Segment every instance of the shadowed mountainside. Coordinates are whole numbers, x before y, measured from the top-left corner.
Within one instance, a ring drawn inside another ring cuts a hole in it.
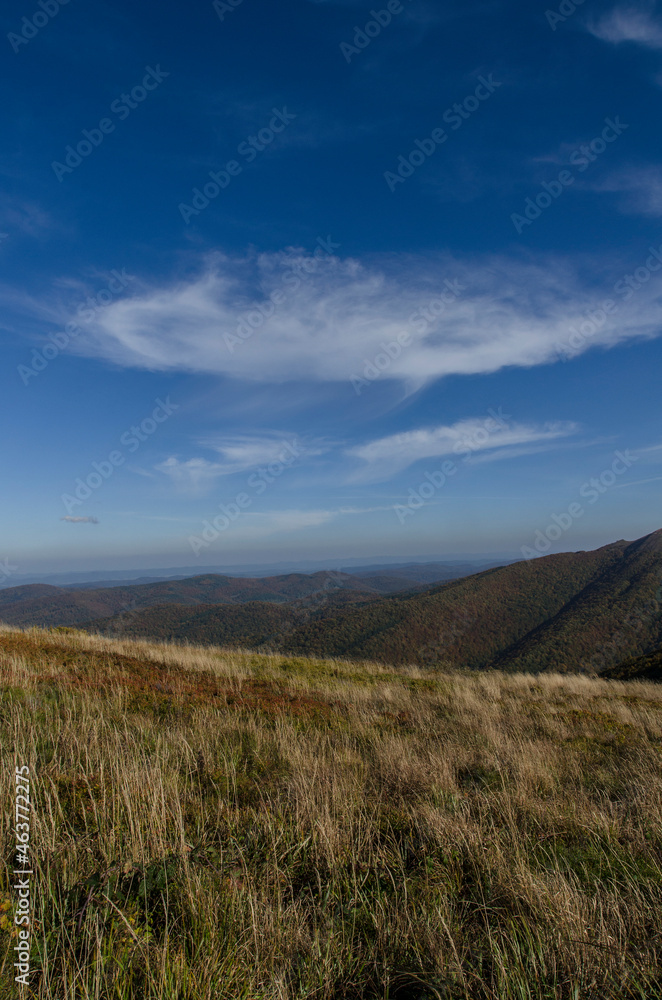
[[[618,680],[639,680],[662,681],[662,647],[646,655],[629,658],[615,666],[609,668],[603,672],[602,676]]]

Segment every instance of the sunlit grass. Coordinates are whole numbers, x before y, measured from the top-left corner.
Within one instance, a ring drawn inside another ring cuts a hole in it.
[[[426,670],[107,639],[74,632],[20,632],[0,629],[0,733],[3,775],[26,762],[34,776],[36,804],[32,827],[37,903],[31,996],[42,998],[207,998],[436,1000],[440,998],[649,998],[662,994],[659,915],[662,905],[662,687],[565,675],[443,674]],[[0,876],[0,905],[9,900],[14,840],[9,806],[0,816],[4,866]],[[0,921],[1,996],[14,996],[11,920]]]

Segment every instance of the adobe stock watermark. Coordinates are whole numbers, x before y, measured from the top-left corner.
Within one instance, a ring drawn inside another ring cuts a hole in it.
[[[445,486],[449,479],[456,475],[459,467],[454,461],[448,459],[441,463],[440,468],[424,474],[424,480],[415,488],[410,488],[406,505],[396,504],[393,508],[400,524],[404,524],[408,517],[412,516],[423,507]],[[466,462],[474,452],[483,449],[493,434],[508,428],[511,416],[502,414],[502,406],[498,410],[488,409],[489,417],[484,421],[482,427],[478,427],[470,434],[458,438],[453,447],[453,453],[464,454],[461,461]]]
[[[30,379],[42,373],[55,358],[68,347],[71,341],[84,332],[76,322],[70,322],[65,325],[64,331],[49,335],[50,342],[39,350],[33,347],[31,365],[17,365],[17,371],[24,385],[28,385]],[[120,294],[135,277],[127,273],[124,268],[120,272],[114,269],[111,272],[111,278],[107,285],[78,306],[77,315],[85,322],[91,322],[99,311],[109,305],[113,298]]]
[[[61,6],[68,4],[71,0],[38,0],[39,9],[29,17],[25,16],[22,19],[20,33],[11,32],[6,36],[14,52],[18,53],[22,46],[26,45],[59,13]]]
[[[51,165],[57,179],[61,183],[65,176],[72,173],[92,152],[102,144],[106,136],[115,131],[116,123],[107,116],[100,119],[98,127],[82,130],[82,139],[77,142],[76,146],[68,145],[65,150],[64,162],[53,161]],[[129,94],[123,93],[110,104],[110,112],[121,121],[125,120],[147,97],[152,92],[171,74],[161,70],[159,63],[155,69],[150,66],[145,67],[145,74],[141,84],[134,86]]]
[[[265,467],[261,467],[249,476],[246,482],[246,488],[251,491],[252,495],[245,491],[239,492],[231,502],[218,504],[219,513],[211,521],[203,520],[201,535],[189,535],[188,542],[195,555],[199,557],[201,550],[208,548],[253,504],[255,497],[261,496],[274,481],[282,475],[284,471],[292,466],[301,453],[297,440],[290,442],[284,442],[281,450],[276,459]]]
[[[608,298],[601,301],[597,308],[584,310],[584,319],[575,326],[569,326],[570,336],[565,344],[560,343],[555,345],[560,360],[567,361],[576,356],[605,324],[608,317],[614,314],[622,304],[612,299]],[[662,268],[662,245],[656,249],[652,247],[647,248],[649,255],[643,264],[635,269],[632,274],[625,274],[614,283],[613,292],[621,297],[622,302],[626,302],[651,279],[652,274]]]
[[[551,515],[550,522],[544,530],[536,529],[532,546],[522,545],[520,551],[525,559],[534,558],[549,551],[553,543],[559,540],[586,512],[586,508],[577,500],[568,505],[565,511]],[[626,474],[639,457],[626,450],[625,452],[616,451],[610,467],[602,471],[598,476],[586,481],[578,490],[578,494],[591,507],[617,482],[618,478]]]
[[[0,564],[0,586],[2,586],[10,579],[13,574],[17,572],[19,567],[14,565],[9,562],[9,558],[7,556]]]
[[[557,11],[549,10],[545,11],[545,16],[549,25],[554,32],[557,28],[558,24],[563,23],[576,12],[577,8],[583,4],[586,0],[562,0]]]
[[[409,347],[412,342],[412,334],[404,329],[394,339],[386,343],[382,341],[379,345],[381,349],[372,360],[363,359],[364,365],[362,375],[354,374],[349,379],[357,395],[361,395],[363,389],[379,379],[401,355],[404,348]],[[454,302],[466,288],[456,280],[444,279],[446,288],[440,295],[419,306],[409,318],[409,324],[414,327],[415,333],[424,334],[444,314],[448,306]]]
[[[458,640],[468,633],[478,621],[478,617],[463,607],[453,608],[452,616],[450,622],[445,622],[445,630],[437,635],[437,639],[419,648],[418,653],[418,659],[427,667],[432,669],[449,663],[445,655],[450,647],[457,644]]]
[[[396,171],[384,171],[384,178],[389,189],[393,194],[398,184],[404,183],[422,165],[448,140],[449,136],[444,128],[438,127],[433,129],[429,136],[422,140],[416,139],[413,148],[407,156],[399,155]],[[457,102],[443,113],[441,120],[450,127],[452,131],[457,131],[502,84],[493,80],[491,72],[488,77],[478,76],[479,82],[472,93],[466,96],[461,102]]]
[[[113,615],[110,626],[107,630],[107,634],[114,636],[126,635],[129,631],[132,622],[136,620],[141,611],[145,610],[144,606],[139,604],[136,598],[132,597],[119,608]]]
[[[359,55],[370,45],[372,41],[382,33],[383,29],[391,24],[393,17],[402,13],[405,8],[401,0],[389,0],[385,8],[381,10],[370,10],[371,19],[361,28],[355,25],[353,40],[353,44],[346,42],[341,42],[339,48],[348,65],[354,56]],[[407,0],[410,4],[411,0]]]
[[[243,0],[213,0],[212,6],[222,23],[227,15],[228,14],[233,13],[235,9],[243,3]]]
[[[265,301],[252,303],[251,309],[243,313],[239,317],[235,333],[224,333],[224,342],[229,352],[233,353],[236,346],[246,341],[272,317],[277,311],[301,286],[318,268],[320,260],[335,257],[335,251],[342,245],[332,241],[330,235],[325,239],[317,237],[317,246],[310,256],[298,258],[296,263],[289,265],[287,270],[280,277],[280,287],[273,290]]]
[[[556,180],[541,183],[542,190],[533,198],[529,196],[525,199],[523,213],[512,213],[510,217],[518,235],[540,217],[543,212],[551,206],[576,179],[571,170],[563,169],[558,174]],[[615,116],[615,120],[608,118],[604,119],[605,125],[600,134],[587,144],[582,144],[570,154],[569,161],[577,169],[577,173],[582,173],[630,126],[621,122],[619,116]]]
[[[31,970],[30,965],[30,943],[33,925],[34,897],[32,893],[30,876],[34,875],[34,863],[30,857],[33,847],[31,840],[33,809],[33,798],[31,792],[31,777],[29,765],[23,765],[14,769],[15,797],[14,819],[15,851],[13,874],[15,878],[12,887],[16,892],[17,898],[14,920],[17,943],[13,948],[14,956],[17,960],[13,964],[16,974],[13,980],[23,986],[28,987]]]
[[[233,158],[226,163],[224,168],[217,171],[210,171],[208,176],[212,179],[201,188],[197,187],[193,188],[191,204],[180,203],[178,209],[185,223],[189,224],[192,216],[197,216],[224,190],[228,187],[232,180],[243,172],[244,166],[239,160]],[[237,154],[244,159],[246,165],[252,163],[275,139],[298,116],[289,112],[285,106],[281,109],[273,108],[270,122],[254,135],[249,136],[238,145]]]
[[[323,587],[302,598],[297,601],[297,606],[310,613],[314,613],[328,604],[333,594],[346,589],[346,582],[342,573],[332,570],[327,570]]]
[[[109,453],[105,460],[92,462],[92,470],[85,478],[79,477],[75,480],[74,494],[65,493],[60,496],[68,515],[72,514],[73,510],[89,499],[95,490],[100,488],[126,460],[126,455],[118,448]],[[134,454],[155,432],[159,425],[163,424],[179,406],[170,402],[169,395],[164,402],[160,398],[155,399],[156,406],[151,413],[138,424],[132,426],[120,436],[119,443],[127,449],[130,454]]]

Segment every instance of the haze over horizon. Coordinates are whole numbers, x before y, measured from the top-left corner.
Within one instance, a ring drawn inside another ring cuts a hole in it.
[[[0,585],[31,574],[212,566],[519,558],[592,548],[659,530],[662,472],[661,349],[662,191],[658,121],[662,83],[662,17],[658,2],[577,5],[569,16],[543,4],[394,0],[372,6],[349,0],[303,0],[276,6],[261,0],[208,1],[184,12],[179,4],[119,1],[91,8],[61,0],[9,1],[0,16],[6,42],[0,73],[11,98],[0,110],[5,141],[0,159],[0,306],[3,359],[0,382],[7,423],[2,443],[4,531],[0,544]]]

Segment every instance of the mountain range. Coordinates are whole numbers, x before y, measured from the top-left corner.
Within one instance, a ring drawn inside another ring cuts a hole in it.
[[[280,562],[275,564],[258,564],[250,566],[206,566],[125,570],[74,571],[54,573],[29,574],[13,572],[0,581],[0,590],[37,583],[77,589],[126,586],[186,579],[202,575],[216,575],[243,578],[259,578],[290,575],[294,573],[307,575],[326,570],[362,576],[377,572],[406,576],[421,582],[432,582],[477,572],[491,566],[504,565],[517,560],[510,555],[496,556],[490,558],[460,557],[454,560],[401,563],[384,558],[371,565],[361,565],[361,560],[357,558],[334,562],[330,565],[320,565],[319,561]]]
[[[655,662],[635,663],[637,657],[651,657],[662,643],[662,529],[634,542],[621,540],[596,550],[545,556],[430,584],[415,579],[413,570],[385,573],[382,567],[365,567],[364,575],[324,572],[255,579],[208,575],[183,580],[95,589],[59,588],[38,584],[0,591],[0,620],[13,625],[77,626],[107,634],[274,650],[291,654],[376,661],[398,665],[413,663],[441,668],[498,669],[508,671],[605,672],[612,676],[623,660],[631,661],[628,676],[655,669]]]
[[[157,580],[148,578],[135,581],[103,581],[71,583],[58,586],[45,582],[38,582],[0,590],[0,620],[12,625],[27,626],[72,626],[156,605],[240,604],[249,601],[284,603],[309,598],[312,594],[336,595],[335,603],[362,598],[366,599],[464,576],[488,567],[466,563],[412,563],[403,565],[358,567],[351,572],[320,571],[312,574],[296,573],[267,577],[240,577],[208,573]]]

